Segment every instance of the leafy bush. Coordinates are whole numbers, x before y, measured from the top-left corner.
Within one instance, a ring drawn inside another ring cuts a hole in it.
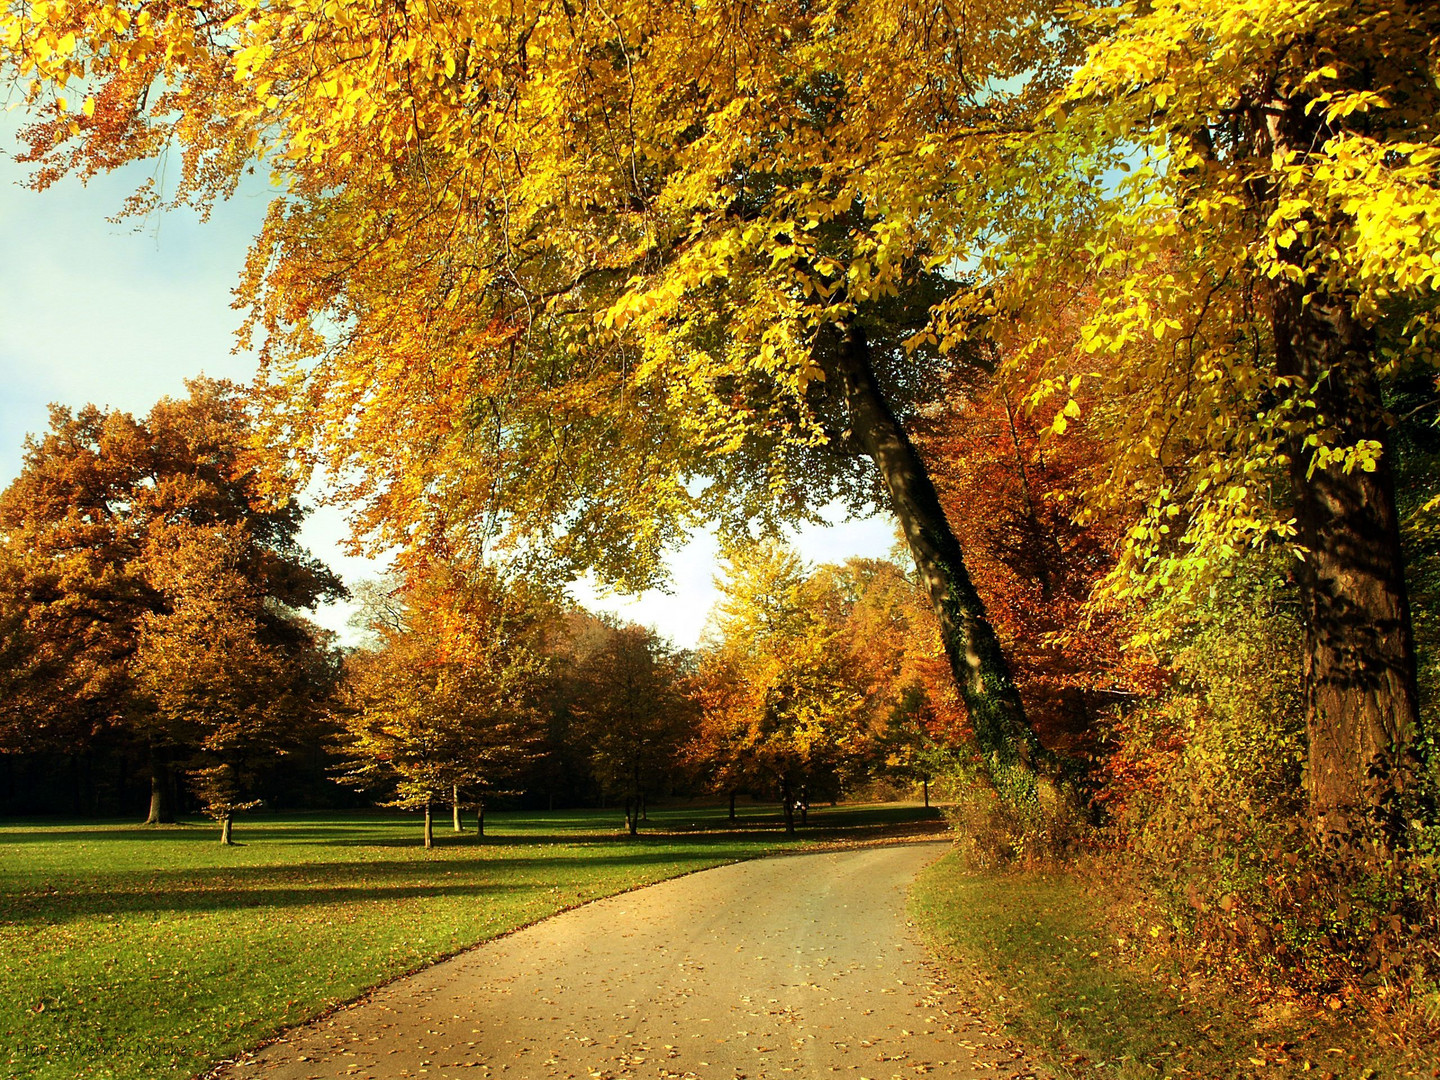
[[[957,847],[967,864],[979,869],[991,869],[1014,865],[1029,867],[1048,865],[1076,851],[1089,829],[1070,790],[1045,782],[1036,786],[1034,796],[1025,802],[999,796],[986,773],[960,771],[945,779],[937,790],[947,803],[945,812],[955,833]]]
[[[1423,1003],[1440,973],[1440,882],[1433,786],[1424,772],[1388,806],[1347,834],[1318,836],[1305,813],[1303,774],[1306,750],[1300,674],[1303,631],[1288,581],[1272,562],[1257,560],[1216,588],[1206,604],[1169,635],[1168,665],[1176,674],[1175,686],[1164,698],[1111,720],[1106,765],[1112,817],[1105,832],[1116,865],[1127,867],[1147,902],[1136,920],[1153,926],[1157,914],[1197,965],[1214,970],[1235,969],[1321,996],[1335,1004],[1363,985]],[[1391,762],[1375,769],[1377,785],[1384,770],[1402,764]]]

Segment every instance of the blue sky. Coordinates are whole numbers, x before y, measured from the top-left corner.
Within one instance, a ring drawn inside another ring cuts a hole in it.
[[[247,246],[262,220],[270,190],[261,183],[216,209],[207,223],[190,212],[172,212],[142,221],[109,222],[138,184],[152,174],[164,181],[164,164],[147,163],[92,180],[87,187],[69,179],[40,194],[22,187],[29,170],[14,161],[18,113],[0,114],[0,320],[0,485],[7,484],[20,469],[24,435],[44,429],[50,401],[78,407],[89,401],[143,415],[160,396],[184,394],[184,379],[200,373],[246,382],[254,375],[254,357],[235,353],[233,334],[240,317],[229,305]],[[697,642],[713,600],[716,548],[712,537],[702,535],[672,557],[674,591],[631,598],[598,596],[581,583],[572,590],[582,602],[653,626],[683,646]],[[804,557],[815,562],[838,561],[850,555],[885,556],[897,540],[892,520],[884,517],[798,531],[794,542]],[[339,546],[346,530],[340,508],[321,508],[306,524],[305,539],[311,549],[350,581],[375,574],[380,564],[346,556]],[[320,613],[320,622],[344,633],[348,608],[340,604]]]

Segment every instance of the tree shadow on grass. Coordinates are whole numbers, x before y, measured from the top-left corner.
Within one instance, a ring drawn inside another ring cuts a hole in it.
[[[50,924],[100,915],[119,915],[143,913],[225,911],[256,909],[300,908],[350,903],[461,896],[483,897],[526,890],[527,883],[477,882],[446,884],[376,885],[365,883],[343,886],[289,888],[248,886],[240,889],[201,888],[158,891],[105,889],[0,897],[0,922],[19,924]]]
[[[415,843],[421,829],[420,818],[391,813],[301,814],[272,817],[264,813],[236,816],[236,839],[258,843],[314,843],[358,846],[401,847]],[[0,846],[65,842],[214,842],[219,826],[204,819],[154,827],[129,820],[78,821],[74,819],[0,821]],[[492,812],[487,818],[487,839],[513,843],[550,844],[622,839],[624,820],[614,811],[588,810],[539,814],[521,811]],[[733,822],[722,811],[709,807],[656,807],[652,822],[642,824],[642,834],[671,836],[691,834],[720,839],[775,830],[784,824],[779,807],[748,808]],[[806,833],[899,825],[906,822],[940,820],[939,809],[908,806],[814,807]],[[437,837],[475,840],[473,816],[466,833],[452,834],[443,822],[437,825]]]
[[[514,859],[502,857],[405,862],[401,863],[343,861],[299,867],[243,866],[113,872],[81,884],[64,882],[61,887],[35,881],[0,894],[0,923],[49,924],[99,915],[180,911],[219,911],[259,908],[295,908],[423,897],[476,896],[543,888],[584,880],[580,871],[620,867],[640,869],[657,866],[698,868],[747,853],[697,848],[693,851],[617,849],[613,852]]]

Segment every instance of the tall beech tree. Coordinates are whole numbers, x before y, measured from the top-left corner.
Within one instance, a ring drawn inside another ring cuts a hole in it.
[[[244,675],[241,654],[262,650],[277,667],[314,672],[310,658],[320,646],[312,629],[291,614],[343,593],[339,580],[299,546],[297,535],[304,516],[293,484],[272,457],[252,449],[253,419],[244,396],[231,384],[202,379],[190,382],[188,399],[160,401],[142,422],[118,411],[52,409],[51,431],[28,440],[23,471],[0,497],[0,543],[4,549],[7,648],[17,660],[3,717],[5,749],[78,748],[100,731],[113,728],[146,752],[152,773],[151,822],[170,819],[171,768],[187,764],[225,720],[209,708],[242,685],[256,723],[268,706],[287,712],[288,678],[265,689]]]
[[[456,4],[418,16],[382,2],[327,14],[294,4],[164,8],[141,20],[111,0],[17,10],[1,36],[42,118],[30,132],[38,182],[183,145],[177,200],[205,204],[230,192],[252,160],[265,159],[283,189],[252,254],[241,289],[275,394],[277,422],[335,475],[355,477],[359,527],[386,541],[438,529],[455,542],[519,542],[563,571],[585,566],[627,587],[653,583],[662,550],[699,519],[714,518],[737,534],[748,522],[804,518],[837,497],[859,509],[889,505],[901,518],[945,632],[946,649],[985,753],[1024,792],[1038,751],[1007,666],[904,422],[929,369],[965,352],[924,333],[933,299],[954,286],[934,269],[958,262],[1008,205],[987,199],[983,169],[1033,118],[1061,77],[1075,37],[1044,2],[916,13],[889,0],[735,8],[678,4]],[[917,301],[888,326],[876,313],[899,295]],[[91,92],[71,106],[57,88],[82,76]]]
[[[1388,817],[1393,795],[1409,783],[1417,718],[1414,653],[1399,541],[1383,393],[1388,382],[1434,364],[1437,271],[1433,254],[1440,242],[1440,97],[1436,61],[1440,13],[1433,4],[1360,0],[1225,1],[1211,4],[1137,3],[1098,5],[1086,16],[1100,38],[1056,107],[1055,127],[1035,137],[1034,161],[1063,150],[1096,171],[1129,169],[1131,178],[1099,194],[1089,213],[1059,219],[1040,189],[1011,288],[998,306],[1030,309],[1030,298],[1076,271],[1100,290],[1097,311],[1079,330],[1080,349],[1093,355],[1098,406],[1093,431],[1111,452],[1111,467],[1096,493],[1103,502],[1144,502],[1108,593],[1123,598],[1159,589],[1173,596],[1212,580],[1233,553],[1274,540],[1292,546],[1304,611],[1309,800],[1317,823],[1342,834],[1368,816]],[[1065,380],[1042,381],[1036,396],[1066,391]]]

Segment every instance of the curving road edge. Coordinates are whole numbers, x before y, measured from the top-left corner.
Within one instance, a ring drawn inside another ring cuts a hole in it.
[[[921,868],[944,852],[949,844],[934,842],[788,855],[715,868],[586,905],[468,951],[288,1034],[214,1075],[225,1080],[395,1080],[408,1077],[609,1080],[748,1080],[766,1078],[1033,1077],[1024,1056],[938,975],[905,917],[905,890]]]

